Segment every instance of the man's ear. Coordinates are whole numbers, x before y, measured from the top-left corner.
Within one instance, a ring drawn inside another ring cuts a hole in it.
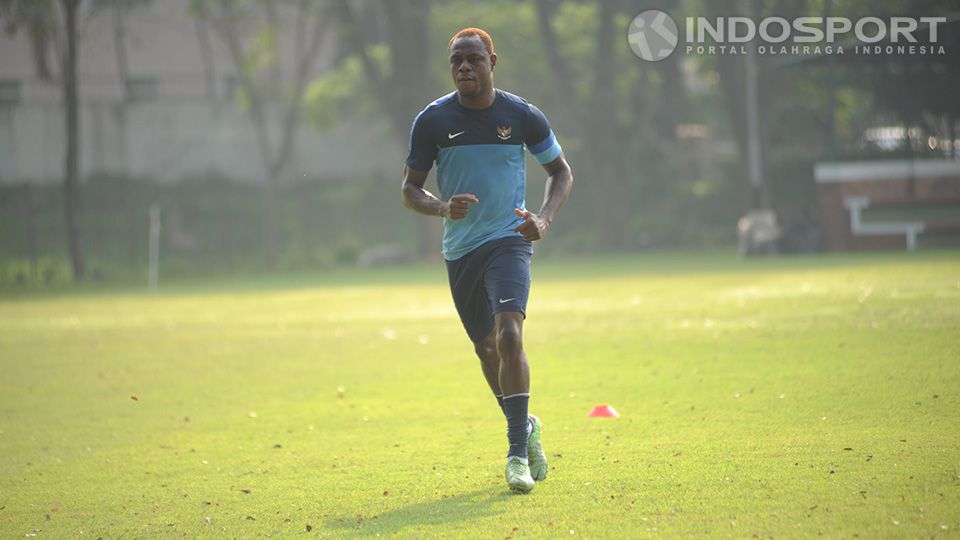
[[[495,53],[490,55],[491,71],[493,71],[497,61],[497,56]]]

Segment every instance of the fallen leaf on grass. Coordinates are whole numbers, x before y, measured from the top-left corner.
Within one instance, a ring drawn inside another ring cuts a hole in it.
[[[247,520],[254,521],[256,520],[253,516],[247,515],[245,519]]]
[[[383,493],[383,496],[387,496],[389,495],[389,491],[385,490]]]
[[[240,491],[246,494],[250,494],[252,490],[248,488],[241,488]]]
[[[305,528],[306,532],[311,532],[313,528],[312,525],[308,524],[306,524]]]
[[[138,396],[134,395],[132,395],[130,396],[131,400],[135,401],[139,401],[139,400]]]
[[[847,451],[851,451],[854,450],[850,447],[846,447],[842,450]]]

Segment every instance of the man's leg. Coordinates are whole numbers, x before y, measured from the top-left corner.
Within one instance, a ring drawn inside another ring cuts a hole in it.
[[[474,344],[476,353],[481,363],[481,367],[484,377],[495,397],[497,398],[500,409],[506,414],[503,403],[503,393],[501,389],[499,380],[501,363],[499,354],[496,343],[496,329],[494,328],[485,339]],[[537,419],[533,415],[529,415],[530,419],[527,427],[528,437],[535,431]]]
[[[500,359],[499,383],[504,395],[502,402],[508,425],[508,439],[510,443],[509,455],[527,456],[530,473],[534,480],[545,480],[548,470],[546,456],[541,443],[542,425],[538,417],[528,414],[530,381],[529,366],[522,342],[523,313],[514,312],[503,312],[495,315],[495,331],[497,335],[496,343]]]
[[[522,342],[523,314],[518,312],[503,312],[495,314],[495,344],[500,362],[498,377],[499,386],[505,396],[520,394],[529,394],[530,388],[530,381],[529,368]]]
[[[522,492],[528,492],[533,488],[535,479],[543,476],[534,476],[528,454],[528,438],[531,434],[531,418],[528,413],[529,393],[529,368],[522,344],[522,326],[524,315],[519,312],[500,312],[495,315],[496,346],[500,357],[499,384],[504,393],[502,404],[507,421],[509,447],[506,473],[507,481],[512,489]],[[539,450],[539,431],[537,431],[537,441]]]
[[[499,381],[500,359],[496,344],[496,332],[494,327],[483,340],[474,343],[475,351],[480,360],[482,372],[487,383],[494,395],[498,400],[502,409],[502,393]]]
[[[522,336],[523,314],[518,312],[502,312],[495,315],[496,348],[500,358],[499,384],[503,394],[504,411],[507,418],[509,449],[508,456],[527,457],[529,384],[529,368],[522,344]]]

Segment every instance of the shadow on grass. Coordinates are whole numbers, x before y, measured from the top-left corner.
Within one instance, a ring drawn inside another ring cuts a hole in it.
[[[369,517],[349,516],[327,519],[326,528],[348,536],[361,537],[396,534],[405,528],[409,532],[429,526],[442,525],[450,523],[467,524],[472,520],[502,513],[503,509],[497,507],[496,503],[507,500],[518,495],[497,487],[491,487],[453,496],[417,503],[387,511]]]

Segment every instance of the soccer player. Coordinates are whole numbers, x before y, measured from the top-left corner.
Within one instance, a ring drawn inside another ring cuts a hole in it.
[[[498,60],[491,37],[482,29],[466,28],[453,35],[448,45],[448,55],[455,91],[429,104],[413,121],[401,193],[405,206],[420,213],[444,218],[443,252],[455,306],[481,364],[482,371],[506,418],[509,447],[505,475],[509,488],[525,494],[547,475],[547,462],[541,443],[541,420],[528,413],[530,373],[521,338],[530,284],[530,262],[533,242],[542,239],[571,191],[573,176],[543,112],[524,99],[494,87],[493,72]],[[536,214],[525,209],[525,146],[548,173],[543,204]],[[423,189],[432,162],[437,162],[438,197]]]

